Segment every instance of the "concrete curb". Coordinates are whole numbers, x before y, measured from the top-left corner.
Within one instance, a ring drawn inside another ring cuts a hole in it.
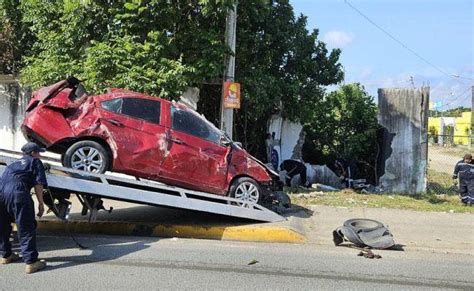
[[[66,234],[68,230],[72,233],[87,234],[99,234],[110,235],[133,236],[167,237],[189,238],[240,241],[269,242],[290,243],[303,243],[307,242],[306,237],[300,233],[292,229],[280,226],[275,226],[267,225],[257,226],[253,225],[243,226],[186,225],[133,223],[125,222],[100,222],[90,223],[86,221],[71,221],[67,223],[59,221],[38,221],[38,231],[47,233]]]

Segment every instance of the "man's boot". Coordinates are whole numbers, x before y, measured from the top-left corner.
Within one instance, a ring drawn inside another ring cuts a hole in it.
[[[9,264],[17,261],[21,259],[19,255],[15,253],[12,253],[9,257],[5,258],[2,258],[1,263],[2,264]]]
[[[25,272],[28,274],[34,273],[43,269],[46,267],[46,262],[38,260],[36,262],[31,264],[27,264],[25,268]]]

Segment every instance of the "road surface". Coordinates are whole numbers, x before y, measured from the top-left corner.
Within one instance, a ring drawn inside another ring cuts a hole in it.
[[[357,256],[358,250],[327,245],[309,244],[304,245],[249,243],[184,239],[166,239],[135,237],[81,236],[76,239],[90,248],[86,250],[79,250],[69,237],[39,236],[40,255],[48,261],[49,265],[46,270],[30,275],[24,274],[24,265],[20,263],[0,266],[0,290],[32,289],[37,290],[83,290],[124,289],[142,290],[147,289],[178,290],[297,290],[346,289],[374,290],[403,289],[427,290],[436,289],[474,289],[473,275],[474,261],[472,256],[464,254],[455,254],[424,251],[375,251],[382,255],[382,259],[368,259]],[[258,263],[247,265],[253,261]]]

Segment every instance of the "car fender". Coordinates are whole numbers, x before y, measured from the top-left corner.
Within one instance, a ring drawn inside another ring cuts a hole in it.
[[[229,186],[236,177],[247,176],[255,180],[260,183],[263,183],[272,181],[272,177],[264,167],[248,154],[240,152],[233,152],[231,160],[229,167],[227,178],[227,182]]]

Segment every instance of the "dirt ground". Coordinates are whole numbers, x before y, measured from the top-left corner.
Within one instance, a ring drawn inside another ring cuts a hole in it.
[[[445,147],[429,145],[428,150],[429,169],[442,173],[452,174],[456,163],[461,160],[464,154],[470,152],[468,148],[460,147],[449,147],[445,148]]]

